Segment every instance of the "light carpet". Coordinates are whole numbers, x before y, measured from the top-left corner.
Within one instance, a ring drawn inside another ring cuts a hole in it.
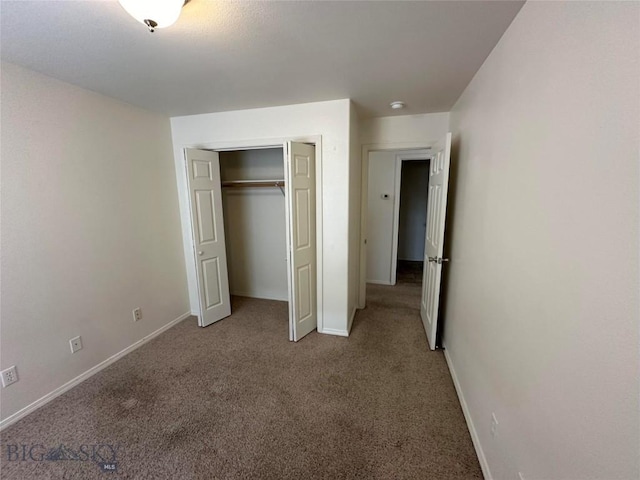
[[[349,339],[312,333],[297,343],[287,341],[287,303],[234,297],[232,316],[202,330],[193,318],[187,319],[88,380],[2,432],[2,478],[11,479],[389,479],[462,479],[483,478],[442,351],[429,352],[419,314],[419,284],[401,283],[396,287],[368,286],[368,308],[358,312]],[[42,445],[34,451],[59,460],[16,460],[14,445]],[[103,473],[98,462],[116,460],[117,472]],[[114,459],[107,448],[97,449],[91,445],[108,445],[118,449]]]

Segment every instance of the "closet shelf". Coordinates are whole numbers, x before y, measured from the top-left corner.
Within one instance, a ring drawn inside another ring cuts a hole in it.
[[[281,188],[285,186],[285,182],[284,179],[275,179],[271,180],[250,180],[228,181],[222,181],[222,187],[240,188],[245,187],[277,187]]]

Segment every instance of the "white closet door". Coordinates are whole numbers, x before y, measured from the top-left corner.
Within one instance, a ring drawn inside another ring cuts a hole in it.
[[[451,138],[451,132],[434,146],[434,155],[430,163],[430,173],[428,190],[427,219],[421,304],[421,316],[425,329],[430,349],[434,350],[436,346],[439,307],[443,262],[449,261],[443,255],[450,162]]]
[[[297,341],[317,328],[316,249],[315,162],[315,146],[287,141],[286,147],[287,157],[286,180],[288,215],[288,240],[290,251],[289,274],[290,285],[289,292],[290,329],[292,340]]]
[[[186,149],[186,155],[194,253],[196,265],[200,313],[197,321],[201,327],[207,326],[231,314],[231,308],[225,242],[219,160],[218,153],[194,149]]]

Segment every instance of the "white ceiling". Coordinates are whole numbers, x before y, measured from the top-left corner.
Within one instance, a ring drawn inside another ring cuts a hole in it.
[[[117,1],[5,1],[0,2],[2,59],[144,108],[172,116],[347,98],[353,98],[363,117],[448,111],[523,5],[521,1],[324,2],[223,2],[207,0],[191,0],[174,26],[151,33],[122,10]],[[387,105],[394,100],[404,100],[409,108],[392,112]]]

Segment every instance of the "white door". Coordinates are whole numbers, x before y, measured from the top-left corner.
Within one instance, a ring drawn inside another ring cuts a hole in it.
[[[186,156],[194,253],[196,266],[200,312],[198,319],[199,326],[204,327],[230,315],[231,310],[226,253],[220,176],[219,157],[217,152],[206,151],[194,149],[186,149]]]
[[[290,249],[289,268],[289,295],[290,339],[297,341],[317,328],[316,285],[316,226],[315,185],[315,146],[287,141],[286,148],[287,155],[286,182],[288,216],[288,244]]]
[[[426,231],[421,306],[421,315],[430,348],[435,350],[438,321],[438,314],[443,263],[448,261],[443,254],[447,199],[450,163],[451,133],[448,133],[445,138],[438,142],[433,148],[434,154],[431,160],[428,192],[427,215],[427,226]]]

